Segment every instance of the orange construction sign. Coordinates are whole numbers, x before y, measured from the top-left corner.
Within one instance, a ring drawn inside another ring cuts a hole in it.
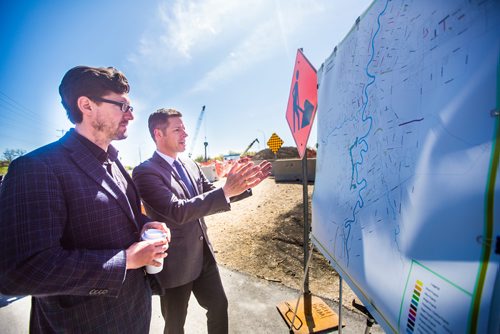
[[[302,159],[306,151],[307,143],[313,123],[317,107],[317,71],[304,55],[300,49],[298,49],[293,74],[286,114],[286,118],[295,141],[300,158]]]

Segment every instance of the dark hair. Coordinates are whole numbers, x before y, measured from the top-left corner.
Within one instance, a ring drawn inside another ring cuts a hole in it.
[[[64,76],[59,87],[59,93],[61,97],[61,102],[66,110],[68,118],[73,124],[80,123],[83,118],[82,113],[77,104],[78,98],[82,96],[93,97],[101,97],[111,92],[119,94],[129,93],[130,88],[127,79],[123,73],[112,67],[98,67],[78,66],[69,70]]]
[[[182,117],[182,113],[174,109],[162,108],[156,111],[149,116],[148,123],[148,127],[152,138],[155,142],[154,131],[156,129],[161,129],[162,131],[168,126],[168,122],[169,118],[174,117]]]

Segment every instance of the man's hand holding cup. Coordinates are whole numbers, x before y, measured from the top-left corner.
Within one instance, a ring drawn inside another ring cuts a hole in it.
[[[126,250],[127,262],[127,269],[135,269],[146,266],[146,272],[153,274],[159,272],[163,269],[163,259],[168,255],[166,252],[168,248],[171,237],[170,231],[164,223],[156,222],[150,222],[145,224],[141,232],[141,237],[142,241],[134,243]]]

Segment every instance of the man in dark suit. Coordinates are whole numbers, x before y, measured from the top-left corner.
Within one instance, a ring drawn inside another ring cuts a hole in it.
[[[164,293],[160,297],[162,313],[166,323],[164,333],[173,334],[184,333],[183,328],[185,321],[189,299],[192,291],[201,306],[207,310],[207,325],[209,334],[228,333],[227,301],[211,245],[208,239],[206,225],[202,217],[220,212],[230,210],[230,202],[250,195],[251,188],[257,185],[270,174],[271,164],[266,161],[257,166],[251,162],[244,160],[237,162],[229,172],[224,187],[218,188],[208,181],[197,164],[189,159],[179,159],[178,154],[185,150],[187,134],[182,121],[182,113],[172,109],[161,109],[149,116],[149,130],[157,149],[152,158],[146,161],[134,169],[133,177],[149,217],[156,220],[165,222],[172,232],[172,241],[163,271],[156,275]]]
[[[12,161],[0,190],[0,293],[10,295],[33,295],[30,322],[30,333],[149,333],[151,313],[151,290],[142,267],[146,265],[161,265],[156,261],[166,256],[169,237],[156,242],[140,241],[141,232],[149,228],[163,229],[168,235],[169,231],[164,223],[152,222],[141,214],[139,196],[131,179],[117,158],[118,153],[110,142],[126,138],[127,123],[134,118],[128,97],[129,85],[125,75],[113,68],[98,68],[79,66],[68,71],[62,80],[59,91],[69,119],[75,126],[59,140]]]

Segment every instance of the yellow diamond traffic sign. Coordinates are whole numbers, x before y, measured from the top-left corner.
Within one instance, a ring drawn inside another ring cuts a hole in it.
[[[273,153],[276,154],[276,152],[280,149],[284,142],[283,141],[276,133],[273,133],[267,143],[268,146]]]

